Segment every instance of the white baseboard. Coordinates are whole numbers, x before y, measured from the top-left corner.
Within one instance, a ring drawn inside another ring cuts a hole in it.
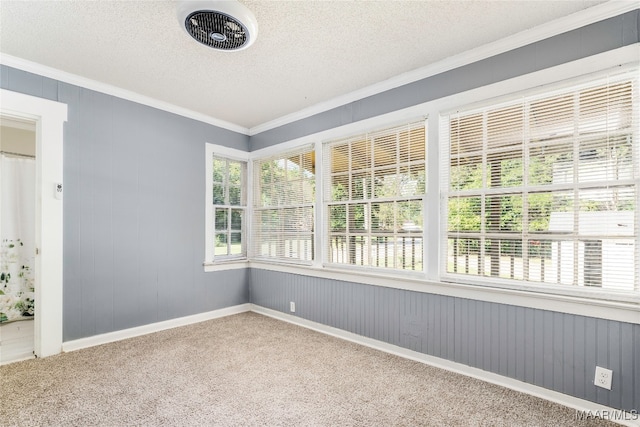
[[[585,411],[591,414],[608,414],[609,417],[622,415],[623,419],[607,418],[611,421],[630,427],[640,427],[640,418],[635,414],[626,413],[612,408],[507,377],[455,362],[407,349],[295,316],[249,303],[240,305],[128,329],[75,340],[63,343],[63,351],[68,352],[182,326],[245,312],[251,311],[313,330],[322,333],[388,353],[474,378],[534,396],[572,408],[578,411]]]
[[[63,352],[68,352],[99,345],[139,336],[164,330],[196,323],[227,316],[250,311],[252,304],[247,303],[239,305],[203,313],[150,324],[118,331],[98,335],[66,342],[63,343],[62,348]]]
[[[514,379],[455,362],[425,354],[359,335],[326,325],[308,320],[289,314],[252,304],[251,311],[313,330],[322,333],[405,358],[464,375],[534,396],[572,408],[578,411],[585,411],[591,414],[605,414],[619,416],[624,419],[608,419],[623,425],[633,427],[640,427],[640,419],[637,414],[625,413],[619,410],[527,383]]]

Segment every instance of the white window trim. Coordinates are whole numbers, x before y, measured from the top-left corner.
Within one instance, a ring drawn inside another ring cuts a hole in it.
[[[248,179],[251,184],[248,194],[251,198],[248,202],[247,208],[251,213],[250,218],[251,222],[249,226],[253,227],[253,214],[256,208],[255,205],[254,195],[256,184],[256,178],[254,175],[255,163],[273,158],[287,155],[291,153],[303,150],[315,151],[317,147],[316,142],[306,138],[302,138],[293,144],[285,143],[269,147],[265,149],[250,153],[250,161],[247,170],[250,174]],[[314,257],[311,261],[281,258],[262,257],[255,254],[255,250],[252,240],[247,244],[247,258],[250,260],[257,260],[261,262],[288,265],[302,265],[306,266],[315,265],[317,260],[319,259],[317,247],[315,245]],[[317,212],[318,182],[318,168],[321,163],[316,150],[316,173],[314,177],[314,181],[316,186],[316,197],[312,205],[314,214],[314,220],[313,245],[317,244],[318,228],[317,228],[319,216]],[[252,227],[248,235],[253,237]]]
[[[247,202],[244,207],[245,213],[243,228],[243,238],[246,239],[249,235],[250,213],[251,209],[248,197],[251,196],[251,186],[246,184],[248,184],[250,168],[249,159],[249,153],[239,150],[219,145],[209,143],[205,143],[205,244],[205,252],[203,265],[205,272],[218,271],[232,269],[244,268],[248,265],[246,256],[226,257],[219,259],[215,259],[214,255],[215,249],[212,237],[214,234],[214,221],[213,214],[214,210],[213,199],[213,182],[211,178],[213,175],[213,164],[212,159],[214,155],[218,157],[245,162],[247,163],[245,182],[243,187],[246,192]]]
[[[439,170],[440,152],[439,115],[461,106],[494,102],[522,91],[533,90],[539,86],[572,85],[567,81],[610,69],[615,66],[640,62],[640,45],[635,44],[540,71],[446,97],[401,110],[309,135],[251,153],[252,158],[285,151],[310,143],[316,143],[316,170],[323,171],[322,141],[343,137],[376,128],[388,126],[423,115],[428,117],[427,195],[424,212],[426,224],[438,224],[431,227],[424,226],[425,252],[425,272],[414,278],[396,272],[359,269],[355,271],[322,265],[327,255],[323,249],[312,266],[302,267],[283,263],[249,259],[249,267],[279,271],[337,280],[395,288],[518,306],[550,310],[559,312],[640,324],[640,296],[628,296],[604,295],[596,290],[566,289],[552,289],[548,286],[524,283],[484,286],[468,281],[447,282],[441,277],[440,243],[442,223],[440,208],[441,199]],[[316,209],[316,242],[320,241],[322,249],[326,246],[327,232],[322,210]],[[322,206],[322,190],[318,189],[316,199],[317,206]],[[324,179],[319,174],[316,179],[318,185]]]
[[[354,200],[350,199],[336,203],[332,200],[325,200],[324,193],[320,193],[320,198],[316,202],[322,211],[319,219],[323,222],[318,226],[322,231],[322,254],[321,265],[331,269],[344,270],[378,272],[382,274],[390,274],[409,277],[424,277],[425,265],[427,254],[425,237],[427,226],[425,210],[427,193],[408,197],[396,196],[385,199],[377,199],[379,198]],[[421,234],[423,247],[422,262],[423,270],[413,270],[390,267],[372,266],[365,266],[354,264],[334,262],[329,262],[329,249],[330,231],[326,216],[329,205],[344,205],[369,202],[392,201],[396,202],[401,200],[421,201],[423,208],[422,214],[424,227]],[[392,129],[400,128],[420,122],[425,129],[425,140],[427,144],[429,135],[428,118],[423,115],[417,115],[408,119],[404,119],[396,123],[366,129],[365,131],[342,135],[341,137],[320,141],[319,145],[324,149],[329,148],[336,143],[341,144],[340,140],[354,138],[365,135],[373,134]],[[319,181],[324,184],[327,179],[324,175],[330,165],[325,168],[323,156],[320,165],[321,169]],[[425,173],[428,174],[428,144],[425,148]],[[319,170],[317,162],[315,170]],[[428,178],[426,174],[427,185],[429,185]],[[324,156],[324,151],[319,152]],[[316,159],[319,157],[317,152]]]
[[[635,295],[629,292],[603,288],[551,283],[473,275],[446,271],[446,243],[451,234],[447,231],[448,205],[448,197],[457,191],[441,188],[440,217],[442,221],[440,229],[440,281],[450,283],[459,283],[513,289],[519,289],[545,293],[617,301],[636,297],[640,298],[636,286]],[[546,85],[540,88],[520,91],[492,100],[483,101],[467,107],[463,103],[460,108],[463,116],[522,105],[523,98],[526,98],[526,104],[542,99],[548,99],[559,94],[574,94],[584,89],[607,84],[610,80],[614,82],[623,82],[633,78],[638,84],[640,79],[634,76],[638,71],[638,63],[622,65],[619,70],[611,67],[605,70]],[[523,191],[573,191],[584,187],[591,188],[594,183],[590,182],[586,185],[580,184],[566,184],[561,186],[522,184]],[[441,146],[449,143],[448,129],[441,129],[447,137],[439,136],[444,139],[439,144],[443,150],[443,154],[439,160],[441,170],[439,175],[449,175],[449,164],[448,149]],[[468,192],[473,195],[480,194],[517,194],[517,188],[502,187],[495,189],[483,188]],[[616,182],[632,186],[636,189],[636,199],[639,198],[640,189],[637,178]],[[454,111],[440,112],[440,119],[445,119]],[[640,249],[640,233],[634,238],[636,247]],[[636,263],[635,274],[639,271]],[[473,233],[479,235],[486,232]],[[636,250],[635,258],[639,258]],[[456,192],[462,194],[465,190]],[[634,104],[636,111],[638,106]]]

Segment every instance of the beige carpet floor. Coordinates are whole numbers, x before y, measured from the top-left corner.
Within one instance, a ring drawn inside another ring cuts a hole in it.
[[[361,346],[254,313],[244,313],[56,356],[0,366],[0,425],[7,426],[210,426],[479,426],[538,426],[605,425],[600,420],[576,421],[574,410],[534,397]]]

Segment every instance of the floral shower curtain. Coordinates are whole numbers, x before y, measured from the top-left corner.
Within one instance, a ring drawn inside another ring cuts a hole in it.
[[[12,157],[0,153],[0,323],[27,318],[34,315],[34,272],[35,250],[35,160],[31,158]]]

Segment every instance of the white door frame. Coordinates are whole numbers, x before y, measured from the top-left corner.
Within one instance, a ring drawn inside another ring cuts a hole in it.
[[[60,103],[7,90],[0,89],[0,116],[32,120],[36,123],[36,216],[35,233],[37,253],[35,257],[35,354],[41,358],[62,352],[63,299],[63,201],[55,197],[56,184],[62,184],[63,170],[63,125],[67,118],[67,105]]]

